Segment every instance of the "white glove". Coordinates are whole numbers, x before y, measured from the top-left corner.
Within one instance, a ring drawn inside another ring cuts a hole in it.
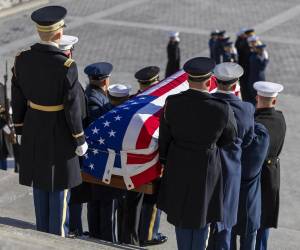
[[[81,145],[76,148],[75,152],[78,156],[82,156],[87,152],[88,148],[88,145],[85,141],[84,144]]]
[[[20,146],[21,144],[22,135],[17,135],[17,142]]]
[[[268,53],[265,49],[263,52],[263,56],[265,60],[266,58],[268,61],[269,57]]]
[[[6,125],[3,127],[3,131],[7,134],[10,134],[11,132],[11,131],[8,125]]]

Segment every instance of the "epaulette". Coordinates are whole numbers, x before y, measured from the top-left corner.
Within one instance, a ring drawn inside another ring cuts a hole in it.
[[[17,57],[19,57],[22,53],[26,51],[31,50],[30,46],[29,48],[25,49],[23,49],[16,54],[13,68],[13,72],[16,77],[16,61]]]
[[[75,60],[69,58],[65,61],[64,66],[68,68],[69,68]]]

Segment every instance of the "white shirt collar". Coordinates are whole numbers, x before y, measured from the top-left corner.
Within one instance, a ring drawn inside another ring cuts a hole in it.
[[[207,90],[203,90],[194,88],[190,88],[190,89],[204,93],[209,93],[209,91]]]
[[[219,89],[215,92],[217,93],[230,94],[235,94],[235,92],[233,91],[229,91],[219,90]]]
[[[59,48],[59,45],[57,43],[50,41],[40,41],[39,43],[41,44],[55,46],[53,47]]]

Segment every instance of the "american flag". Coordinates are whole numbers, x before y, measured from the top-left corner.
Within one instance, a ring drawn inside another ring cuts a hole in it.
[[[157,179],[161,173],[161,166],[159,162],[158,147],[158,140],[159,118],[167,97],[178,93],[188,89],[187,75],[184,71],[180,71],[175,74],[153,86],[105,114],[92,123],[85,131],[86,136],[89,147],[88,151],[83,158],[83,171],[104,182],[109,184],[112,175],[117,175],[122,176],[128,190],[133,189]],[[215,90],[216,87],[214,79],[211,90]]]

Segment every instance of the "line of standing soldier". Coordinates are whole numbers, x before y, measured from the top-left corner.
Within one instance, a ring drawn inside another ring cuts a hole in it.
[[[243,101],[234,94],[239,79],[243,74],[243,68],[235,63],[226,62],[215,66],[212,59],[199,57],[192,59],[185,63],[184,68],[188,75],[189,90],[168,97],[161,118],[159,140],[160,159],[164,169],[158,201],[158,207],[166,213],[168,222],[175,226],[178,250],[210,249],[215,250],[236,249],[236,236],[240,234],[240,250],[267,250],[267,241],[270,227],[277,227],[279,199],[279,157],[285,137],[285,123],[282,112],[275,110],[277,94],[283,89],[282,85],[274,83],[261,81],[255,83],[254,87],[257,91],[257,107],[256,112],[252,104]],[[212,70],[217,80],[218,90],[213,94],[208,93],[211,82]],[[205,245],[209,234],[208,246]]]
[[[241,235],[241,249],[253,249],[256,240],[257,249],[266,249],[269,228],[277,226],[279,199],[279,157],[285,136],[285,123],[282,113],[275,110],[276,96],[282,89],[281,85],[265,82],[255,82],[254,87],[258,92],[255,119],[266,126],[254,123],[252,106],[241,101],[233,95],[236,85],[244,71],[235,64],[221,64],[215,68],[215,62],[208,58],[196,58],[189,60],[183,67],[187,73],[190,89],[168,98],[161,119],[159,143],[160,153],[160,160],[165,166],[156,208],[156,196],[145,198],[143,194],[110,189],[109,193],[103,186],[89,192],[88,216],[91,236],[112,241],[148,245],[165,242],[168,238],[158,233],[160,209],[166,212],[168,221],[176,227],[176,236],[179,249],[204,249],[208,231],[208,224],[211,224],[210,245],[214,250],[227,248],[232,236]],[[84,155],[87,150],[83,129],[88,118],[88,123],[128,98],[129,92],[126,86],[109,86],[109,77],[112,71],[112,65],[104,62],[90,65],[84,70],[91,82],[86,90],[87,101],[79,81],[76,63],[71,57],[71,51],[63,51],[59,47],[63,34],[65,8],[57,6],[47,6],[32,13],[32,20],[36,22],[37,28],[41,41],[17,55],[13,69],[12,86],[12,103],[14,124],[21,149],[20,164],[20,184],[34,187],[33,191],[37,230],[64,236],[69,234],[68,222],[70,202],[70,191],[81,184],[80,165],[79,156]],[[159,68],[149,67],[138,71],[136,75],[142,90],[158,81]],[[213,68],[218,81],[218,92],[212,96],[208,93]],[[109,215],[115,214],[121,212],[124,219],[119,229]],[[81,215],[81,206],[74,208],[75,219]],[[261,187],[261,209],[258,196]],[[74,228],[80,228],[80,223],[76,222]],[[96,196],[102,193],[101,200]],[[260,211],[262,211],[262,218],[260,223]],[[234,249],[234,239],[231,244]]]
[[[237,34],[237,38],[235,44],[229,41],[230,37],[226,35],[226,31],[224,30],[220,31],[216,30],[211,33],[211,37],[209,41],[210,58],[214,59],[217,64],[221,62],[236,62],[244,68],[244,73],[240,80],[241,90],[241,94],[244,101],[250,102],[255,105],[256,101],[256,91],[253,86],[254,83],[258,81],[266,81],[265,71],[267,66],[269,62],[269,57],[267,52],[265,49],[266,45],[261,42],[259,37],[255,33],[254,29],[248,29],[242,28]]]

